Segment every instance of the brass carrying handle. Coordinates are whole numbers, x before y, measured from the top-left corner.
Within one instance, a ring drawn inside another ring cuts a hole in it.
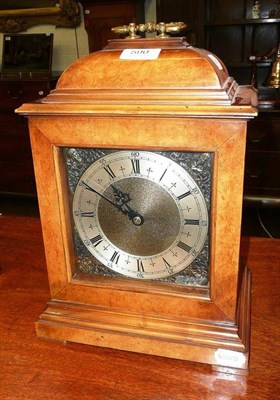
[[[129,23],[129,25],[118,26],[111,29],[114,33],[119,34],[128,34],[127,39],[136,39],[141,37],[136,33],[142,33],[146,32],[151,33],[156,32],[158,33],[157,38],[167,38],[171,35],[166,34],[168,33],[172,34],[176,34],[180,32],[188,26],[182,22],[174,22],[166,23],[162,22],[158,23],[152,22],[146,22],[148,23],[136,25],[135,23]]]

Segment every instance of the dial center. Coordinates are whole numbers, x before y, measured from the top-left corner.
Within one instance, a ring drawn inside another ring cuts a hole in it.
[[[181,225],[180,212],[174,199],[168,191],[156,183],[148,179],[137,177],[128,177],[114,182],[115,186],[124,193],[128,193],[131,199],[128,204],[136,213],[131,220],[116,208],[112,207],[108,202],[100,198],[98,206],[98,219],[101,229],[106,237],[114,246],[127,253],[132,255],[145,256],[151,256],[162,253],[170,247],[179,236]],[[108,198],[114,199],[111,187],[108,187],[102,194]]]
[[[132,221],[134,225],[139,226],[143,224],[144,223],[144,219],[137,215],[138,216],[133,217]]]

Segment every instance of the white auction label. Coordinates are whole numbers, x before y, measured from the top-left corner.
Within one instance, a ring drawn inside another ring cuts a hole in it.
[[[161,49],[124,49],[120,56],[120,59],[125,60],[153,60],[157,59],[161,51]]]
[[[234,367],[239,368],[243,368],[245,364],[246,358],[244,354],[236,351],[234,351],[223,349],[219,349],[215,351],[215,358],[219,365],[231,366]]]

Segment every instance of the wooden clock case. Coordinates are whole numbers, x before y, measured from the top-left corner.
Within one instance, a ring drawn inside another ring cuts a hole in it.
[[[34,103],[22,105],[16,112],[28,116],[50,288],[51,299],[36,324],[37,336],[206,363],[219,370],[244,372],[248,369],[250,320],[250,273],[239,261],[239,253],[246,132],[247,120],[256,116],[257,94],[251,86],[241,87],[229,76],[223,63],[211,53],[188,45],[183,38],[160,39],[111,40],[102,51],[90,54],[70,65],[60,78],[56,88],[44,99]],[[210,278],[209,287],[188,286],[184,287],[161,284],[156,282],[101,277],[92,279],[79,273],[76,268],[72,234],[72,212],[69,206],[65,168],[61,148],[70,147],[189,151],[212,152],[214,157],[210,228]],[[120,56],[124,49],[147,49],[160,48],[160,54],[156,60],[121,60]]]

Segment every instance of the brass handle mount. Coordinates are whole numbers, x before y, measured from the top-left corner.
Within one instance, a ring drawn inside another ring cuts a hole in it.
[[[146,22],[148,23],[138,25],[134,23],[129,23],[129,25],[118,26],[111,29],[114,33],[119,34],[128,34],[127,39],[136,39],[141,37],[137,33],[151,33],[158,32],[157,38],[168,38],[170,35],[167,34],[176,34],[180,32],[188,26],[182,22],[172,22],[168,23],[162,22],[158,23],[152,22]]]

